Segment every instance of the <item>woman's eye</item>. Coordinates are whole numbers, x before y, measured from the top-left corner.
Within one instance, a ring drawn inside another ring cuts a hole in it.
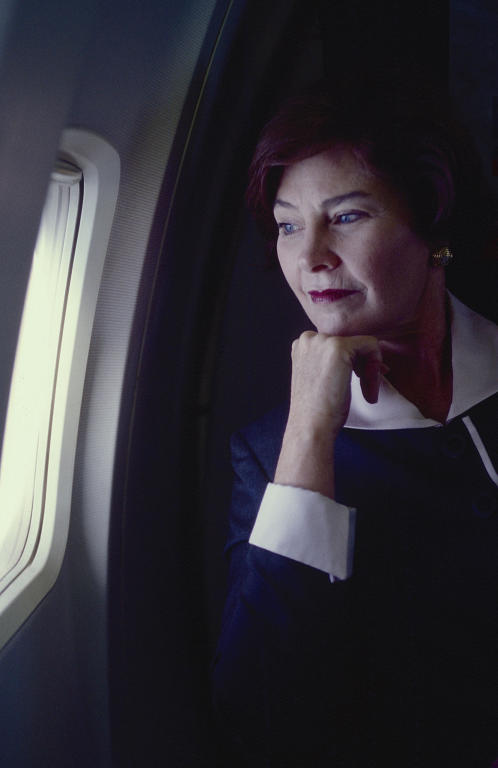
[[[288,223],[283,222],[278,224],[279,233],[283,234],[284,235],[290,235],[297,231],[298,227],[294,224]]]
[[[347,213],[337,214],[333,221],[338,224],[348,224],[353,223],[357,221],[365,215],[361,212],[349,212]]]

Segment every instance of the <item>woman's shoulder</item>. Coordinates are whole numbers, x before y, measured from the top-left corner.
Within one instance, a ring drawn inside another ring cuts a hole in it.
[[[452,314],[452,356],[453,378],[453,400],[450,417],[456,416],[467,411],[473,406],[490,398],[498,391],[498,326],[461,302],[450,294]]]

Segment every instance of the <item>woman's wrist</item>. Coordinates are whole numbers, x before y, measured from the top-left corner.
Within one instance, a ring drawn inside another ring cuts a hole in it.
[[[282,446],[275,474],[274,483],[298,487],[318,492],[334,499],[334,437],[331,432],[321,428],[299,427],[289,424],[284,435]]]

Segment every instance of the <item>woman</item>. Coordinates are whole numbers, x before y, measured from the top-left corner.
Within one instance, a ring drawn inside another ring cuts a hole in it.
[[[490,454],[496,428],[498,336],[496,326],[446,293],[445,270],[453,255],[462,259],[469,223],[475,241],[484,204],[476,184],[470,189],[461,139],[444,124],[432,103],[333,94],[317,88],[286,104],[263,132],[250,171],[249,202],[270,238],[274,238],[282,273],[317,331],[303,333],[293,344],[290,407],[274,412],[233,438],[235,480],[229,541],[230,587],[214,673],[217,705],[229,735],[251,766],[435,766],[489,768],[498,756],[498,696],[497,641],[498,585],[496,473]]]

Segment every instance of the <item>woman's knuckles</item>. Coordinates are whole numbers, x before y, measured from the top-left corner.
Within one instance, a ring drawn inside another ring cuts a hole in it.
[[[366,357],[381,360],[381,355],[377,339],[373,337],[338,337],[307,331],[294,341],[292,347],[292,357],[294,362],[305,361],[309,363],[313,360],[320,360],[327,364],[344,365],[348,368],[352,367],[359,358]]]

